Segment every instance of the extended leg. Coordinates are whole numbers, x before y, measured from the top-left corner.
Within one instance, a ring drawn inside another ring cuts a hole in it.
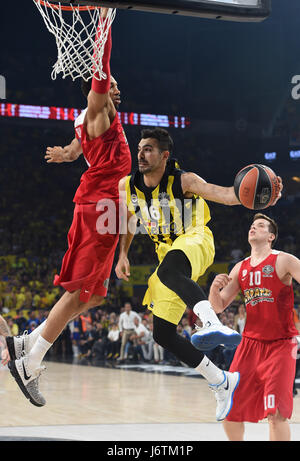
[[[37,406],[43,406],[46,402],[39,390],[38,381],[39,376],[42,369],[41,364],[42,360],[53,343],[63,330],[69,321],[77,315],[86,310],[99,304],[103,298],[95,295],[91,297],[88,303],[81,302],[79,298],[80,293],[79,290],[72,293],[66,292],[55,305],[52,309],[47,319],[44,329],[27,355],[16,360],[11,360],[8,365],[11,373],[25,396],[29,399],[31,403]]]
[[[175,355],[180,360],[189,366],[196,369],[208,382],[212,390],[214,390],[217,402],[216,419],[220,421],[224,419],[230,412],[232,405],[232,397],[239,382],[239,373],[233,373],[225,372],[214,365],[202,352],[198,350],[185,338],[177,334],[176,325],[154,315],[153,318],[153,337],[154,341]]]

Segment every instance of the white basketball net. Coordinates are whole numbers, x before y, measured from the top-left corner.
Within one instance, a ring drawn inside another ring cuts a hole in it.
[[[106,79],[106,75],[102,70],[102,59],[104,51],[104,47],[107,40],[108,33],[116,14],[116,9],[109,9],[105,19],[101,18],[101,11],[100,7],[87,6],[83,7],[70,5],[67,8],[59,3],[51,3],[47,1],[39,0],[33,0],[41,14],[49,32],[55,36],[58,53],[57,60],[53,67],[51,77],[54,81],[59,73],[62,73],[62,78],[70,76],[74,82],[76,78],[80,77],[87,81],[93,76],[99,80]],[[100,29],[97,34],[98,24]],[[98,70],[99,76],[95,75]]]

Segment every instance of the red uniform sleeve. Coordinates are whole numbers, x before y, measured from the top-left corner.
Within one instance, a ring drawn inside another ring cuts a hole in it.
[[[105,94],[109,92],[110,86],[110,60],[112,44],[111,33],[111,28],[109,28],[107,40],[104,47],[104,51],[102,61],[102,71],[106,74],[107,78],[105,79],[99,80],[99,71],[96,71],[93,77],[92,82],[92,88],[95,92],[101,94]],[[100,30],[100,26],[98,26],[97,35],[101,33]]]

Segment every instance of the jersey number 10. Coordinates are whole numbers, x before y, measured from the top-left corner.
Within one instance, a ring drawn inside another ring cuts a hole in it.
[[[251,286],[256,285],[260,285],[261,283],[261,272],[259,271],[255,271],[254,273],[252,272],[249,273],[249,279],[250,277],[249,284]]]
[[[266,410],[275,408],[275,395],[271,394],[264,396],[264,409]]]

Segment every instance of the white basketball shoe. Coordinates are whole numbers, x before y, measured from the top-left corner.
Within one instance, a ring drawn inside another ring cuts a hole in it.
[[[233,402],[233,396],[235,391],[238,386],[240,378],[239,372],[235,372],[233,373],[224,371],[224,382],[218,385],[209,385],[209,387],[215,394],[217,404],[216,411],[216,417],[217,421],[223,421],[227,417],[231,410]]]
[[[230,328],[224,325],[216,318],[216,322],[207,321],[202,328],[201,328],[196,325],[196,332],[192,336],[191,341],[194,346],[198,349],[202,351],[207,351],[213,349],[219,345],[223,345],[229,348],[234,349],[241,341],[242,337],[237,331]],[[200,316],[197,307],[196,305],[193,310],[196,315],[200,318]]]
[[[28,354],[30,350],[29,345],[29,336],[27,331],[23,331],[25,332],[21,335],[15,336],[10,336],[6,337],[6,341],[8,350],[9,352],[10,358],[12,361],[20,359],[24,354],[26,355]]]
[[[46,367],[39,367],[33,371],[29,371],[28,366],[28,360],[27,356],[24,356],[19,359],[8,362],[8,367],[11,374],[14,378],[19,387],[27,399],[34,405],[40,407],[45,405],[46,401],[42,395],[39,390],[39,378],[41,373]]]

